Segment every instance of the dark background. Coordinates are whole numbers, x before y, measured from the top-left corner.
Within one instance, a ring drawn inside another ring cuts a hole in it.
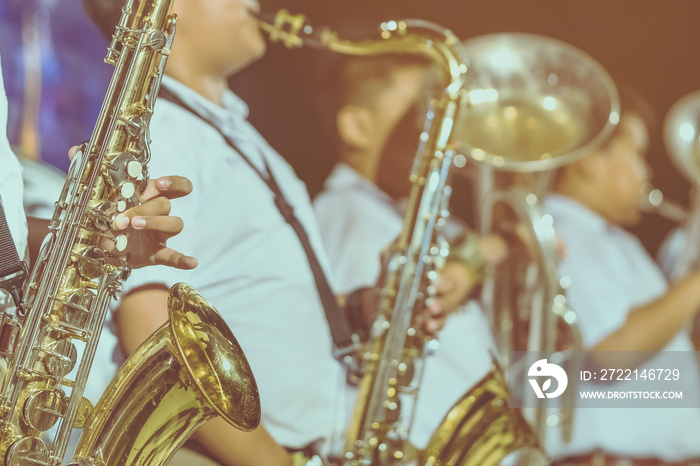
[[[357,0],[352,2],[299,0],[291,1],[263,0],[263,11],[272,11],[284,7],[295,13],[305,13],[316,25],[327,25],[343,34],[355,37],[376,29],[380,22],[392,19],[421,18],[436,22],[449,28],[462,38],[497,32],[529,32],[557,38],[578,47],[598,60],[616,80],[642,93],[654,108],[658,124],[652,138],[648,158],[654,172],[654,183],[665,192],[666,197],[687,204],[689,184],[677,171],[665,153],[660,128],[667,111],[678,98],[700,87],[698,76],[700,56],[700,2],[695,0],[590,0],[584,1],[524,0],[482,0],[478,1],[442,0],[427,1],[387,0]],[[286,50],[281,44],[271,44],[264,58],[232,79],[232,87],[250,104],[252,121],[277,150],[291,162],[300,177],[306,181],[312,194],[318,191],[334,160],[331,144],[323,133],[319,105],[324,69],[333,58],[330,53],[311,49]],[[654,215],[647,215],[641,225],[634,230],[653,253],[672,225]],[[458,186],[452,202],[469,203],[469,191]]]
[[[698,76],[700,53],[700,0],[477,0],[352,0],[261,0],[263,11],[273,12],[283,7],[294,13],[305,13],[316,25],[328,25],[346,37],[373,37],[380,22],[391,19],[422,18],[442,24],[463,38],[498,32],[530,32],[557,38],[580,48],[598,60],[618,82],[623,82],[645,95],[656,111],[657,128],[654,132],[648,157],[655,173],[654,182],[670,198],[687,204],[689,183],[676,170],[666,155],[661,138],[660,126],[667,111],[678,98],[700,87]],[[11,102],[10,137],[21,113],[22,91],[21,14],[29,9],[43,11],[42,33],[45,39],[43,51],[47,58],[42,105],[51,105],[42,112],[43,159],[65,170],[66,148],[89,137],[111,70],[102,61],[107,45],[81,13],[80,0],[0,0],[0,49],[3,59],[3,71]],[[319,189],[334,161],[331,145],[322,130],[323,123],[319,108],[324,69],[333,58],[332,53],[310,49],[287,50],[279,44],[271,44],[264,58],[233,78],[230,85],[250,104],[252,122],[280,153],[288,159],[314,195]],[[672,225],[657,216],[647,216],[636,231],[652,253]],[[467,189],[461,188],[454,197],[457,212],[470,202]]]

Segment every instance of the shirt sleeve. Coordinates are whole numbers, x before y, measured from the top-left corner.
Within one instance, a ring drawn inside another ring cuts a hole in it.
[[[566,257],[560,265],[560,276],[570,278],[571,284],[566,291],[567,301],[570,307],[577,315],[576,323],[581,333],[584,348],[592,348],[607,336],[623,326],[631,306],[625,289],[631,285],[627,283],[622,262],[624,258],[608,243],[590,234],[586,234],[561,227],[558,232],[566,247]]]
[[[672,280],[676,278],[675,273],[681,254],[683,254],[686,238],[685,230],[681,228],[677,228],[669,234],[662,244],[657,257],[657,262],[668,280]]]
[[[392,232],[372,223],[371,205],[363,206],[362,194],[348,190],[323,193],[315,199],[314,206],[325,248],[329,257],[332,271],[337,283],[338,293],[345,294],[359,288],[375,285],[380,274],[382,251],[388,247],[393,238]]]

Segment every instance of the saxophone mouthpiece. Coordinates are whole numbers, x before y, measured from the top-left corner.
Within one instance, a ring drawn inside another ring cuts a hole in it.
[[[677,223],[683,223],[689,215],[688,211],[682,206],[665,198],[662,192],[654,187],[651,183],[645,183],[642,189],[640,203],[640,208],[642,212],[656,214],[670,221]]]
[[[254,16],[258,19],[259,27],[268,34],[272,42],[281,42],[288,48],[298,48],[306,45],[314,47],[322,48],[322,41],[318,31],[308,22],[304,14],[292,15],[285,8],[273,14],[267,12],[263,13],[256,13]]]

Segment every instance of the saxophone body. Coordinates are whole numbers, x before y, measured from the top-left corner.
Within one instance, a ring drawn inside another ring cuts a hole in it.
[[[467,105],[463,90],[466,71],[460,41],[452,32],[427,21],[416,20],[390,21],[381,25],[381,39],[352,42],[339,39],[336,33],[324,28],[317,30],[307,24],[303,16],[291,16],[283,9],[271,20],[260,24],[273,41],[280,41],[290,48],[308,45],[350,55],[413,54],[424,56],[431,60],[442,74],[442,92],[431,99],[410,177],[412,185],[401,234],[392,246],[386,278],[380,294],[379,311],[368,342],[361,354],[361,371],[355,408],[346,436],[344,464],[354,466],[408,464],[452,465],[457,464],[494,464],[511,452],[525,446],[538,450],[537,438],[518,411],[507,409],[507,391],[504,379],[498,370],[493,370],[486,379],[466,393],[452,409],[434,435],[425,451],[416,451],[409,441],[414,406],[419,391],[422,367],[430,339],[416,324],[416,320],[435,295],[434,285],[441,263],[449,253],[439,233],[448,216],[448,202],[451,189],[448,179],[454,160],[452,129],[461,109]]]
[[[8,367],[0,394],[0,457],[5,465],[59,466],[63,461],[72,429],[85,427],[93,437],[108,439],[109,445],[97,441],[81,443],[87,453],[77,459],[81,464],[106,464],[113,465],[162,464],[180,443],[170,441],[182,437],[181,432],[156,428],[142,418],[122,430],[122,438],[109,437],[94,428],[107,413],[124,406],[116,399],[100,401],[96,409],[82,397],[110,300],[118,295],[130,269],[125,252],[128,237],[111,233],[113,216],[139,204],[138,194],[148,179],[149,141],[148,127],[165,65],[174,37],[176,18],[170,13],[173,0],[127,0],[105,61],[116,67],[92,135],[75,155],[36,265],[24,286],[24,302],[17,313],[4,316],[3,335],[13,335],[11,344],[2,346]],[[129,396],[146,397],[152,405],[173,392],[172,387],[149,383],[156,365],[172,366],[175,357],[202,359],[214,342],[219,350],[218,356],[229,363],[222,374],[201,369],[194,379],[188,373],[196,362],[187,360],[182,371],[167,378],[188,386],[190,391],[202,390],[197,378],[205,374],[226,388],[241,383],[232,393],[200,396],[226,400],[208,411],[219,412],[236,425],[249,431],[257,425],[260,416],[257,389],[248,364],[226,326],[223,332],[230,341],[206,336],[223,333],[210,325],[220,326],[221,320],[196,292],[182,285],[173,291],[178,304],[171,311],[173,331],[159,337],[163,347],[170,341],[171,353],[162,352],[150,339],[125,365],[138,377],[129,381],[118,377],[106,391],[113,395],[122,386],[132,384]],[[138,463],[123,456],[100,463],[104,449],[125,450],[139,444],[130,437],[143,438],[165,450]],[[245,404],[245,416],[239,416],[230,401]],[[189,417],[188,411],[170,410],[169,417]]]
[[[419,391],[426,350],[431,339],[415,324],[435,294],[434,284],[438,276],[438,270],[448,251],[441,240],[440,231],[448,216],[447,203],[450,192],[448,178],[455,153],[447,148],[454,119],[459,106],[461,83],[461,76],[451,75],[452,81],[440,97],[431,100],[419,146],[410,177],[411,189],[401,234],[391,247],[386,279],[379,296],[378,316],[372,327],[369,340],[362,354],[363,373],[358,386],[358,398],[346,438],[345,459],[349,465],[380,465],[403,464],[415,458],[409,440],[415,405]],[[421,37],[419,41],[428,49],[436,42],[436,38]],[[444,45],[457,38],[447,35],[441,40]],[[459,56],[455,53],[448,57],[458,62]]]

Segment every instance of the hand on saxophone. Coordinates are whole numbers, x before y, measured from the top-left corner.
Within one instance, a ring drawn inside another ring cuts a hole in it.
[[[192,190],[192,184],[187,178],[179,176],[167,176],[149,180],[146,187],[138,197],[141,204],[125,211],[114,218],[112,227],[114,233],[120,234],[127,230],[129,234],[128,245],[125,252],[129,254],[129,262],[133,268],[139,268],[150,265],[163,265],[187,270],[195,268],[198,263],[196,258],[185,255],[166,246],[167,240],[181,232],[183,228],[183,220],[170,214],[171,207],[170,200],[188,195]],[[70,148],[69,157],[72,159],[77,147]]]
[[[471,233],[463,245],[458,247],[455,254],[451,253],[444,265],[440,270],[438,279],[435,285],[436,289],[436,295],[427,309],[428,316],[425,322],[425,330],[429,333],[434,333],[442,328],[448,315],[455,311],[465,302],[469,295],[481,281],[483,267],[488,264],[493,265],[498,264],[506,258],[508,251],[507,245],[503,239],[497,235],[480,236],[475,233]]]

